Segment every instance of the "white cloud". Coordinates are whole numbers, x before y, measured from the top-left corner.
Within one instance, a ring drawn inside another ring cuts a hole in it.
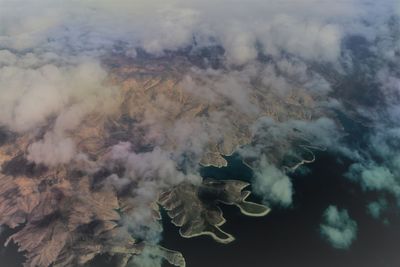
[[[100,66],[97,62],[86,61],[76,65],[60,66],[45,63],[40,66],[35,68],[22,66],[18,64],[0,68],[0,85],[1,89],[0,108],[0,124],[8,126],[11,130],[23,132],[39,126],[45,122],[51,116],[56,116],[69,107],[73,103],[82,103],[88,107],[93,107],[101,101],[110,102],[112,94],[116,91],[111,88],[106,89],[103,84],[107,74]]]
[[[348,178],[361,184],[362,188],[366,191],[375,191],[381,193],[387,193],[393,195],[397,200],[398,206],[400,206],[400,157],[398,153],[400,146],[400,128],[398,123],[390,121],[382,125],[382,122],[388,119],[386,118],[379,121],[372,132],[368,137],[368,147],[362,150],[363,157],[359,159],[359,161],[351,165],[346,175]]]
[[[353,164],[350,170],[349,177],[354,179],[358,179],[366,190],[386,190],[391,191],[394,193],[400,193],[400,189],[396,182],[395,177],[387,167],[381,166],[363,166],[359,164]]]
[[[262,196],[264,200],[267,204],[275,204],[287,207],[292,204],[292,197],[293,193],[292,184],[289,177],[275,166],[267,162],[265,155],[261,160],[259,165],[255,171],[254,176],[254,180],[253,184],[254,192]]]
[[[388,205],[387,201],[384,199],[380,199],[379,201],[375,201],[368,204],[367,207],[368,211],[373,218],[378,219],[381,217],[382,213],[383,212],[387,209]]]
[[[70,138],[60,137],[50,132],[46,133],[43,139],[30,145],[28,148],[28,152],[27,159],[36,163],[40,163],[44,164],[48,166],[54,166],[60,164],[64,164],[68,163],[75,157],[76,153],[76,149],[74,141]]]
[[[172,154],[157,147],[150,152],[136,153],[132,150],[131,144],[127,142],[122,142],[112,147],[107,158],[112,162],[119,162],[124,164],[126,168],[125,176],[131,180],[139,183],[144,182],[144,183],[151,182],[157,183],[159,188],[166,188],[180,183],[186,180],[197,184],[200,180],[200,177],[189,174],[188,178],[183,172],[178,170],[176,164],[172,159]]]
[[[364,0],[352,0],[339,2],[302,0],[298,1],[256,0],[243,2],[229,0],[213,1],[184,0],[163,1],[159,0],[141,1],[118,0],[114,1],[51,1],[47,0],[33,1],[16,1],[2,0],[0,15],[3,19],[0,28],[0,47],[22,50],[35,48],[62,50],[66,47],[79,51],[92,50],[103,50],[111,47],[117,42],[123,42],[128,48],[141,47],[151,53],[160,54],[166,49],[174,50],[192,44],[194,35],[201,46],[216,42],[224,47],[229,63],[242,64],[252,60],[257,56],[257,45],[265,52],[276,57],[281,51],[294,54],[307,60],[328,61],[336,61],[340,54],[342,37],[351,32],[371,33],[371,27],[376,31],[380,28],[373,26],[382,22],[382,18],[389,13],[396,4],[391,0],[387,0],[374,3]],[[363,21],[369,21],[369,28],[363,25]]]
[[[325,211],[323,217],[323,221],[320,226],[320,230],[322,237],[326,239],[334,247],[338,249],[348,249],[356,238],[357,234],[357,223],[349,217],[347,210],[340,210],[335,206],[329,206]]]

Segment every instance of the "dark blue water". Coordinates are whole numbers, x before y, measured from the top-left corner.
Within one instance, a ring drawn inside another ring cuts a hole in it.
[[[223,207],[224,213],[228,221],[222,228],[236,237],[236,241],[231,244],[225,245],[215,243],[211,238],[205,237],[186,239],[179,237],[177,228],[166,220],[164,224],[164,237],[163,246],[181,251],[185,255],[188,267],[219,267],[223,266],[238,267],[264,267],[268,266],[277,267],[383,267],[400,267],[400,221],[398,215],[389,216],[390,224],[385,226],[381,221],[370,218],[365,209],[369,199],[374,199],[375,195],[362,192],[358,185],[352,183],[343,177],[348,167],[348,163],[339,161],[334,157],[326,153],[318,154],[318,159],[315,163],[308,165],[310,172],[305,176],[293,175],[294,193],[293,207],[286,209],[275,208],[270,214],[262,218],[254,218],[242,216],[236,208],[227,206]],[[322,214],[329,205],[336,205],[341,208],[348,209],[350,216],[358,222],[358,238],[348,251],[334,249],[319,236],[319,226]],[[229,168],[207,168],[203,170],[203,175],[210,177],[227,179],[238,178],[251,179],[251,170],[245,167],[238,158],[231,158]]]
[[[266,217],[254,218],[243,216],[236,207],[222,206],[227,222],[222,228],[237,237],[233,243],[226,245],[218,244],[208,237],[200,237],[189,239],[180,238],[176,227],[170,223],[168,219],[164,219],[164,238],[162,243],[165,247],[181,251],[186,258],[188,267],[220,267],[224,266],[235,267],[338,267],[400,267],[400,221],[399,216],[393,213],[385,214],[391,224],[386,225],[380,221],[372,218],[366,213],[366,206],[370,200],[375,198],[374,194],[367,194],[360,189],[358,185],[347,180],[343,176],[348,167],[348,163],[341,161],[326,153],[318,154],[318,160],[308,166],[310,172],[306,175],[293,175],[292,179],[295,193],[292,207],[287,209],[274,208]],[[340,208],[348,209],[350,216],[358,222],[358,237],[349,250],[338,250],[333,248],[321,238],[318,231],[322,213],[330,205],[336,205]],[[239,157],[231,157],[227,168],[203,168],[202,176],[220,179],[237,179],[250,180],[252,175],[251,170],[241,163]],[[22,267],[23,256],[17,252],[17,247],[12,244],[7,248],[1,248],[0,253],[0,267]],[[100,267],[113,267],[113,262],[106,257],[98,258],[93,266]],[[1,234],[1,243],[12,231],[6,229]],[[252,197],[255,202],[259,199]]]
[[[18,253],[18,247],[14,244],[11,242],[7,247],[3,246],[3,245],[7,239],[14,231],[4,226],[3,225],[2,230],[0,236],[0,267],[22,267],[22,264],[24,260],[22,253]]]

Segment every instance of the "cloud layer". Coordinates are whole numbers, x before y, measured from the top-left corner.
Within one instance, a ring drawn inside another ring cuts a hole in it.
[[[193,44],[193,37],[199,46],[207,46],[213,44],[221,45],[226,51],[228,61],[239,65],[255,59],[260,49],[266,54],[278,57],[282,52],[295,55],[307,60],[324,61],[336,61],[341,54],[341,39],[350,33],[362,34],[371,39],[375,37],[384,18],[393,11],[395,1],[387,0],[376,3],[365,0],[356,0],[335,2],[303,0],[299,1],[267,1],[253,0],[243,3],[238,1],[222,0],[216,3],[208,1],[183,0],[165,1],[153,0],[144,2],[120,0],[114,1],[51,1],[43,0],[32,2],[2,0],[2,19],[0,47],[18,50],[42,49],[63,50],[67,47],[76,51],[100,51],[114,46],[116,42],[126,46],[128,52],[139,46],[150,53],[160,54],[165,50],[175,50]]]

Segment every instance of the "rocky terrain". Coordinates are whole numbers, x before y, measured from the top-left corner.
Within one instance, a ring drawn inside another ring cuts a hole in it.
[[[251,192],[242,190],[249,184],[238,180],[218,181],[200,178],[197,173],[199,165],[221,167],[227,164],[224,156],[233,154],[239,147],[257,141],[251,127],[260,117],[267,116],[281,123],[290,119],[310,120],[317,117],[314,97],[298,83],[296,89],[281,95],[261,82],[262,70],[254,69],[254,79],[247,81],[240,80],[241,69],[233,73],[223,70],[206,70],[194,67],[186,58],[181,56],[151,59],[130,59],[118,56],[111,56],[103,59],[103,65],[108,71],[108,86],[118,88],[106,113],[101,106],[84,115],[79,124],[63,131],[63,140],[68,140],[76,144],[76,155],[72,160],[52,164],[51,158],[43,163],[31,158],[32,144],[51,138],[56,128],[56,119],[50,117],[39,130],[16,134],[5,128],[0,128],[0,223],[19,230],[9,238],[9,242],[15,242],[25,254],[27,267],[68,266],[82,266],[98,255],[107,254],[114,256],[122,267],[146,251],[177,266],[185,266],[184,258],[180,253],[163,248],[145,237],[132,234],[126,224],[138,211],[147,210],[145,225],[160,227],[160,209],[165,209],[174,224],[180,227],[180,234],[187,238],[202,235],[209,235],[218,242],[227,243],[233,241],[234,237],[220,229],[225,221],[219,204],[236,205],[245,216],[263,216],[270,210],[265,206],[245,201]],[[166,152],[173,165],[167,172],[143,173],[136,170],[135,179],[129,179],[129,165],[124,160],[128,157],[115,152],[123,145],[127,154],[141,157],[159,151],[160,155]],[[154,194],[145,199],[139,198],[141,187],[151,183],[157,184],[153,189]],[[168,182],[163,179],[164,175],[184,177]],[[236,90],[242,90],[244,96],[228,97]],[[277,163],[284,160],[284,155],[276,154],[274,159]],[[298,155],[307,154],[307,147],[302,144],[304,149]]]

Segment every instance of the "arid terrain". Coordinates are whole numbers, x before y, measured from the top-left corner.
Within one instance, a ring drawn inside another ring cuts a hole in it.
[[[185,266],[182,254],[161,247],[145,237],[132,234],[126,224],[135,213],[145,211],[146,215],[141,223],[155,228],[160,227],[160,208],[166,209],[174,224],[180,227],[180,233],[184,238],[208,234],[218,242],[227,243],[233,241],[234,237],[220,229],[225,221],[218,204],[236,205],[244,215],[263,216],[270,210],[265,206],[245,201],[251,192],[242,190],[249,184],[238,180],[216,181],[201,178],[195,173],[200,165],[221,167],[227,164],[223,156],[232,154],[240,147],[256,141],[250,128],[260,117],[267,116],[281,122],[289,120],[310,120],[317,116],[313,96],[301,87],[281,95],[262,83],[260,70],[253,70],[254,79],[245,82],[247,89],[233,78],[240,75],[241,69],[232,74],[221,70],[206,70],[193,66],[186,58],[178,56],[166,58],[142,59],[129,59],[119,56],[111,56],[103,60],[103,66],[109,71],[107,85],[116,92],[108,108],[99,106],[84,114],[79,123],[62,131],[62,139],[75,144],[76,156],[63,162],[52,162],[52,156],[42,162],[31,157],[34,144],[54,138],[57,143],[57,119],[51,117],[36,131],[17,134],[5,128],[1,128],[0,157],[1,170],[0,179],[0,223],[19,230],[9,238],[9,242],[15,242],[26,255],[26,266],[82,266],[100,254],[115,255],[121,267],[144,252],[163,258],[177,266]],[[166,153],[173,163],[168,169],[153,173],[136,171],[135,178],[130,180],[129,164],[123,161],[132,153],[137,157],[154,153]],[[139,197],[138,191],[150,181],[158,184],[152,188],[154,194],[144,199]],[[233,98],[224,93],[223,86],[232,91],[236,87],[245,92],[244,96]],[[274,154],[273,160],[279,165],[284,155]],[[174,176],[169,183],[159,177]],[[279,146],[279,152],[286,151]]]

